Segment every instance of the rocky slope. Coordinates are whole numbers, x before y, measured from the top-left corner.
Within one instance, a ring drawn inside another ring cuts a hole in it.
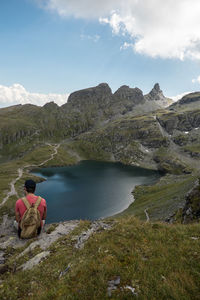
[[[72,137],[87,131],[103,122],[108,122],[114,118],[121,116],[130,112],[137,114],[137,106],[139,106],[139,114],[145,109],[145,105],[147,106],[146,110],[153,110],[156,108],[161,107],[152,104],[149,106],[146,99],[143,95],[142,91],[137,88],[132,89],[127,86],[123,86],[120,88],[113,94],[110,88],[107,84],[103,83],[96,87],[90,88],[72,93],[69,97],[68,102],[61,107],[59,107],[53,102],[40,107],[28,104],[24,105],[17,105],[12,107],[0,109],[0,150],[5,145],[18,142],[27,137],[30,137],[36,135],[41,138],[50,138],[54,136],[61,138]],[[156,97],[160,93],[158,89],[151,97]],[[163,102],[165,98],[163,95]]]
[[[199,93],[195,93],[185,96],[179,101],[168,108],[163,108],[171,101],[165,97],[157,83],[147,96],[140,89],[122,86],[113,94],[110,88],[105,82],[97,86],[72,93],[67,103],[60,107],[52,102],[40,107],[32,105],[21,105],[0,109],[0,160],[13,158],[18,155],[23,155],[42,141],[62,141],[75,138],[75,145],[87,156],[93,152],[93,158],[98,159],[99,154],[101,159],[120,161],[129,164],[172,172],[186,172],[190,171],[188,165],[195,166],[199,153],[200,136],[199,132],[200,122],[200,109],[194,108],[191,103],[199,103]],[[184,108],[187,103],[187,109]]]
[[[198,109],[200,106],[200,94],[199,92],[196,92],[188,94],[183,97],[178,101],[172,104],[170,107],[171,110],[175,110],[179,109],[183,110],[190,109]]]
[[[0,298],[5,299],[99,299],[131,299],[135,297],[143,299],[199,299],[199,224],[187,226],[152,223],[156,220],[165,220],[179,208],[179,218],[184,224],[199,221],[200,215],[200,190],[199,186],[200,150],[200,126],[199,93],[188,95],[177,103],[167,108],[163,108],[170,101],[164,97],[157,83],[150,93],[144,96],[141,90],[122,85],[114,94],[106,83],[96,87],[76,92],[71,95],[67,104],[59,107],[54,103],[49,103],[42,107],[31,105],[21,105],[0,109],[0,159],[9,161],[1,163],[0,178],[0,194],[3,201],[0,206]],[[98,159],[110,161],[120,161],[127,164],[161,170],[167,173],[153,186],[137,186],[134,191],[135,200],[123,214],[112,218],[95,222],[83,221],[67,221],[62,223],[49,225],[39,238],[28,241],[19,241],[12,227],[14,211],[13,207],[18,195],[22,195],[22,186],[31,166],[55,166],[76,163],[82,159]],[[134,215],[147,222],[142,222],[132,216]],[[14,187],[14,193],[9,193],[8,189]],[[176,221],[176,217],[169,220]]]
[[[28,162],[36,161],[36,165],[41,157],[34,157],[33,152],[41,156],[45,155],[44,143],[61,143],[56,160],[52,161],[53,165],[61,165],[87,159],[110,161],[117,161],[127,164],[158,170],[176,175],[189,174],[200,171],[200,109],[189,105],[192,103],[198,103],[199,93],[189,94],[173,105],[163,108],[168,100],[164,96],[158,84],[156,84],[148,95],[144,95],[140,89],[122,86],[113,94],[109,86],[104,83],[97,86],[72,93],[67,103],[60,107],[52,102],[40,107],[32,105],[21,105],[0,109],[0,162],[10,161],[12,159],[14,164],[21,164],[15,160],[19,158],[23,162],[26,158]],[[4,191],[6,184],[5,179],[1,185]],[[187,109],[184,108],[187,102]]]
[[[182,215],[182,223],[186,224],[187,223],[196,222],[200,220],[200,185],[199,178],[195,183],[191,190],[187,193],[186,198],[186,202],[184,208],[183,206]]]

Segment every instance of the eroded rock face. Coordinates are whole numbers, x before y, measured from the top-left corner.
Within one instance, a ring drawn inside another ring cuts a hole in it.
[[[200,92],[193,92],[195,93],[191,93],[184,96],[178,101],[176,102],[170,106],[170,109],[175,109],[183,107],[185,107],[189,106],[195,108],[199,108],[200,104]]]
[[[49,111],[53,111],[58,109],[59,107],[57,104],[52,101],[48,103],[46,103],[43,107],[43,108]]]
[[[138,88],[129,88],[129,86],[123,85],[114,93],[114,97],[123,100],[128,100],[132,102],[133,102],[134,105],[141,104],[145,103],[145,98],[144,100],[143,92]]]
[[[131,112],[135,115],[154,110],[160,108],[159,101],[147,101],[142,92],[139,88],[130,88],[125,85],[120,87],[113,95],[111,89],[107,83],[102,83],[97,86],[74,92],[70,95],[67,103],[60,107],[53,102],[48,103],[41,107],[27,104],[11,107],[13,108],[0,109],[1,122],[0,123],[0,147],[2,148],[6,145],[22,142],[27,138],[34,139],[37,137],[45,137],[50,138],[54,136],[61,138],[74,137],[91,129],[96,126],[120,117]],[[156,84],[149,95],[154,98],[159,99],[164,97],[158,84]]]
[[[161,91],[160,87],[158,83],[156,83],[153,88],[147,96],[146,94],[146,99],[150,101],[154,100],[157,101],[163,101],[167,98],[163,95],[162,89]]]
[[[102,83],[98,85],[98,86],[81,90],[75,92],[71,94],[70,95],[68,99],[68,106],[69,104],[71,105],[77,107],[75,108],[80,108],[84,105],[99,104],[99,105],[103,104],[108,103],[110,99],[112,96],[112,92],[108,84],[104,83]]]
[[[200,179],[198,179],[195,183],[193,187],[188,193],[186,196],[186,203],[184,208],[183,209],[182,219],[182,223],[187,224],[185,223],[190,223],[194,221],[199,221],[200,219]]]
[[[173,134],[174,130],[184,131],[191,131],[192,129],[200,127],[200,110],[193,110],[195,111],[177,112],[169,112],[159,117],[158,116],[158,120],[161,125],[169,134]]]

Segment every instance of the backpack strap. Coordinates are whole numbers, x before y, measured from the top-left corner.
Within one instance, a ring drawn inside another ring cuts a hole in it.
[[[41,200],[42,200],[40,196],[38,196],[38,198],[36,202],[35,203],[34,207],[37,208],[38,208],[39,204],[40,206]]]
[[[26,197],[23,197],[22,200],[25,205],[28,210],[31,206],[29,202]]]
[[[31,205],[25,196],[24,198],[23,196],[22,200],[28,210],[30,208],[31,206]],[[38,208],[39,204],[40,206],[41,200],[42,200],[40,196],[38,196],[38,198],[34,205],[35,208]]]

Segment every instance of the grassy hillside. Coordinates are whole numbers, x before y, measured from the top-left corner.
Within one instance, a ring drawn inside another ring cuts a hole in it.
[[[81,235],[85,238],[87,229],[91,233],[92,224],[88,221],[79,221],[74,231],[61,237],[47,248],[48,254],[46,259],[30,270],[22,271],[21,266],[43,251],[39,246],[18,257],[24,249],[36,240],[29,240],[26,245],[22,244],[19,248],[11,242],[16,239],[16,234],[8,236],[6,241],[5,233],[1,231],[0,242],[0,260],[3,252],[5,259],[4,265],[0,265],[0,299],[105,299],[175,299],[180,300],[199,299],[200,291],[199,283],[200,273],[200,245],[199,224],[184,225],[178,224],[171,225],[159,222],[167,219],[178,209],[184,206],[185,196],[199,176],[200,114],[200,109],[190,109],[187,103],[187,110],[180,104],[167,110],[161,109],[153,112],[136,115],[137,110],[130,99],[122,103],[121,97],[109,99],[98,94],[97,100],[90,97],[90,102],[85,105],[79,95],[75,94],[75,101],[60,108],[52,102],[41,108],[31,105],[17,106],[0,110],[0,199],[0,221],[7,219],[11,225],[14,215],[14,207],[16,199],[23,194],[24,179],[33,178],[38,182],[44,179],[29,174],[30,169],[40,167],[72,165],[84,159],[121,162],[125,164],[160,170],[166,174],[156,184],[148,186],[137,186],[133,192],[135,201],[121,214],[105,220],[111,228],[106,230],[100,229],[96,230],[85,243],[83,249],[77,249],[75,246]],[[57,228],[59,224],[53,224],[48,230],[46,240]],[[10,191],[13,183],[16,191],[1,205]],[[88,101],[87,90],[84,100]],[[68,265],[69,269],[62,274]],[[99,87],[106,89],[105,85]]]
[[[97,232],[91,236],[82,249],[74,249],[78,234],[90,227],[90,223],[86,221],[82,222],[72,233],[62,238],[50,247],[50,256],[33,269],[25,271],[18,270],[19,266],[25,261],[41,251],[40,249],[28,253],[17,261],[16,257],[21,250],[7,250],[8,261],[7,266],[7,272],[1,275],[0,299],[79,299],[83,300],[94,299],[138,299],[175,299],[180,300],[185,299],[199,299],[200,290],[199,281],[200,272],[199,255],[200,251],[199,236],[199,224],[185,226],[181,225],[169,225],[158,223],[143,223],[132,217],[128,217],[118,220],[107,220],[112,229]],[[69,264],[69,270],[60,277],[61,274]]]
[[[133,194],[135,201],[130,205],[128,209],[121,213],[120,216],[128,216],[133,215],[138,217],[143,220],[146,220],[146,216],[145,211],[146,210],[148,214],[151,221],[160,220],[164,221],[174,214],[177,209],[184,206],[185,202],[185,197],[186,193],[190,190],[196,180],[197,176],[185,175],[176,176],[172,175],[168,175],[162,178],[161,178],[159,182],[154,185],[150,186],[141,185],[134,188]]]

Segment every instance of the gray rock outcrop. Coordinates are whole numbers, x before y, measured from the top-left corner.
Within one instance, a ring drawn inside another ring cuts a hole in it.
[[[123,101],[123,100],[127,100],[131,101],[134,105],[141,104],[145,103],[145,98],[144,100],[143,92],[138,88],[130,88],[129,86],[123,85],[114,93],[114,97],[119,99]]]
[[[95,105],[102,107],[109,102],[112,96],[112,92],[111,89],[107,83],[102,83],[98,85],[98,86],[81,90],[74,92],[69,96],[67,104],[63,105],[63,107],[70,106],[75,107],[79,109],[85,109],[85,106],[97,104]]]
[[[185,223],[190,223],[195,221],[199,221],[200,219],[200,180],[198,179],[195,183],[193,187],[188,193],[186,196],[186,203],[183,209],[182,218],[182,223],[187,224]]]
[[[150,93],[146,95],[146,99],[150,101],[154,100],[157,101],[165,101],[166,97],[163,94],[162,89],[161,91],[160,87],[158,83],[156,83],[153,88],[150,92]]]

